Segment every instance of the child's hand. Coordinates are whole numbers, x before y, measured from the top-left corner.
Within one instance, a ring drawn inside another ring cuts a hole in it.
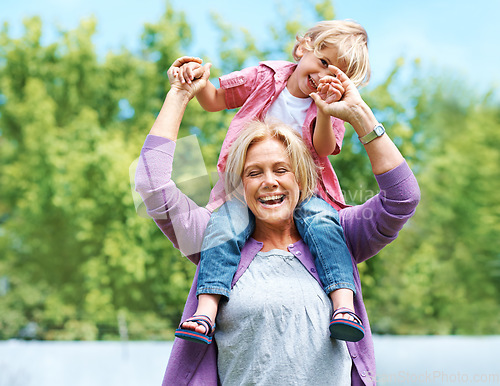
[[[201,59],[190,57],[181,57],[174,62],[168,71],[168,75],[170,83],[172,89],[188,93],[190,99],[206,86],[210,73],[211,64],[208,63],[201,67]],[[191,69],[190,74],[192,75],[184,75],[188,73],[188,69],[181,69],[186,65],[190,66],[190,63],[195,63],[195,69]],[[193,78],[188,81],[186,80],[185,76]]]
[[[323,77],[319,80],[319,84],[317,89],[317,93],[325,103],[329,104],[337,101],[341,99],[344,92],[344,88],[341,81],[334,75],[328,75]]]
[[[183,65],[179,68],[179,75],[182,83],[186,83],[191,84],[193,80],[198,78],[203,75],[203,71],[200,73],[199,69],[202,67],[200,63],[196,62],[190,62]]]
[[[174,74],[181,82],[183,84],[185,83],[190,84],[196,79],[201,78],[204,74],[206,70],[201,67],[202,59],[195,57],[183,57],[182,63],[173,67]]]
[[[344,91],[340,100],[332,103],[327,103],[320,97],[319,93],[311,93],[310,96],[312,97],[318,108],[320,110],[327,114],[343,120],[343,121],[351,123],[358,119],[357,114],[366,104],[361,97],[356,87],[346,74],[336,67],[330,64],[329,69],[341,83],[342,87]]]

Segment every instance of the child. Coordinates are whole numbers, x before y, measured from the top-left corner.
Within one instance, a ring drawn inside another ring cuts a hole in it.
[[[263,62],[257,66],[238,71],[220,78],[220,89],[209,83],[196,97],[206,111],[214,111],[242,107],[232,120],[223,144],[218,164],[220,178],[212,191],[209,206],[212,210],[223,204],[218,211],[213,213],[206,231],[201,254],[197,289],[198,306],[194,316],[181,323],[175,335],[180,338],[211,344],[220,298],[229,298],[232,279],[238,267],[241,249],[253,231],[253,219],[247,208],[237,199],[226,200],[223,175],[229,147],[247,122],[252,119],[275,118],[295,128],[303,137],[320,169],[320,180],[318,184],[318,197],[314,197],[299,205],[294,214],[297,229],[314,256],[317,270],[325,291],[332,300],[334,312],[330,325],[330,333],[333,338],[350,341],[359,341],[365,334],[360,320],[354,312],[353,299],[355,292],[352,263],[338,219],[338,210],[346,206],[343,199],[338,181],[327,156],[339,153],[345,129],[342,121],[332,117],[316,107],[311,95],[332,104],[340,99],[344,91],[339,80],[333,76],[329,66],[333,65],[345,72],[358,87],[368,82],[370,73],[366,31],[359,25],[351,21],[321,21],[297,40],[292,53],[298,64],[279,61]],[[191,62],[178,67],[176,75],[184,82],[190,82],[198,76],[197,70],[201,65],[201,59],[190,58]]]

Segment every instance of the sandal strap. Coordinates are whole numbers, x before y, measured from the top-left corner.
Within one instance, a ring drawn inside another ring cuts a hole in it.
[[[362,325],[362,322],[358,315],[353,311],[350,309],[346,307],[340,307],[334,311],[333,316],[332,318],[334,319],[336,315],[341,314],[339,313],[351,315],[354,319],[354,321],[361,325]]]
[[[215,327],[215,323],[212,323],[211,319],[208,316],[204,315],[195,315],[191,317],[180,323],[179,327],[181,327],[183,323],[188,322],[193,322],[198,324],[204,327],[205,329],[205,335],[210,336],[214,333]]]

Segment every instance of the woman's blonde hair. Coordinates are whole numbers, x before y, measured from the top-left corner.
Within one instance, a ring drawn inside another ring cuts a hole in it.
[[[346,74],[357,87],[360,87],[368,84],[371,74],[368,51],[368,37],[366,31],[362,26],[355,22],[350,20],[333,20],[329,21],[321,21],[311,28],[302,36],[296,35],[296,42],[292,53],[295,60],[299,62],[300,58],[297,54],[297,48],[301,45],[307,50],[319,55],[319,51],[328,46],[334,46],[338,51],[338,59],[343,65]]]
[[[313,195],[317,184],[318,174],[318,167],[315,163],[311,154],[300,136],[295,130],[283,123],[275,120],[266,120],[265,122],[261,121],[252,121],[247,124],[245,128],[231,146],[229,152],[226,164],[225,183],[226,192],[231,195],[238,195],[235,193],[241,193],[240,186],[248,149],[254,144],[269,139],[276,139],[284,145],[291,164],[292,170],[301,189],[301,193],[299,199],[299,203]]]

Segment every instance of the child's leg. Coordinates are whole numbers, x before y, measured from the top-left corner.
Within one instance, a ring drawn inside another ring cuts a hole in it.
[[[329,294],[333,291],[340,289],[349,289],[352,294],[355,295],[355,289],[353,275],[352,259],[344,238],[343,230],[339,222],[338,212],[323,199],[317,197],[313,197],[299,204],[294,213],[294,218],[298,231],[309,248],[314,257],[319,276],[323,284],[324,291]]]
[[[314,257],[317,270],[326,292],[332,301],[334,310],[345,308],[354,311],[353,298],[355,294],[352,261],[351,256],[344,239],[343,230],[339,222],[338,212],[325,201],[317,197],[313,197],[299,205],[294,213],[294,217],[298,230]],[[337,313],[333,318],[355,321],[354,317],[346,311]]]
[[[332,302],[334,311],[341,308],[347,308],[354,311],[354,303],[353,299],[354,297],[354,293],[352,290],[345,288],[340,288],[333,291],[328,294]],[[355,320],[352,316],[346,313],[338,313],[333,319],[338,319],[342,318],[350,320]]]
[[[329,328],[331,337],[338,339],[350,341],[358,341],[364,337],[364,329],[361,321],[354,311],[353,298],[355,294],[352,260],[344,238],[343,230],[339,222],[338,212],[325,201],[317,197],[313,197],[299,205],[293,214],[297,228],[304,241],[305,241],[314,257],[317,271],[326,292],[332,301],[334,312]]]
[[[211,294],[200,294],[198,297],[198,306],[196,311],[193,315],[204,315],[208,317],[214,323],[217,314],[219,301],[220,301],[221,295]],[[204,334],[207,332],[205,327],[195,322],[190,322],[189,319],[183,323],[182,322],[181,328],[192,330]]]
[[[231,283],[239,263],[242,248],[254,229],[254,217],[249,211],[247,205],[234,198],[222,205],[220,209],[212,214],[204,236],[200,258],[200,265],[197,284],[198,307],[194,315],[207,315],[213,322],[217,313],[219,300],[222,296],[228,298],[231,290]],[[184,322],[183,327],[188,329],[190,324]]]
[[[200,258],[197,287],[198,306],[193,316],[182,323],[176,331],[175,336],[184,339],[207,344],[211,344],[220,297],[229,297],[233,277],[236,271],[240,260],[242,247],[253,231],[255,222],[253,215],[249,211],[247,205],[234,198],[222,205],[218,211],[212,214],[204,236]]]

